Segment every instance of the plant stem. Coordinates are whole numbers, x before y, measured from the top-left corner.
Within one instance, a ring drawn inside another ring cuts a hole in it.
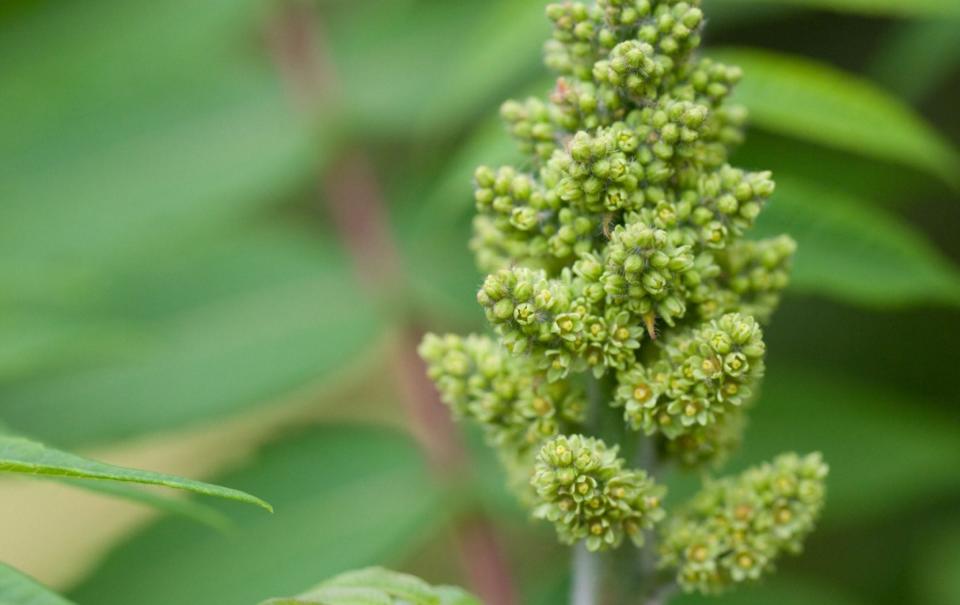
[[[596,605],[598,601],[600,578],[600,559],[598,554],[588,551],[585,544],[581,542],[574,547],[572,565],[571,605]]]
[[[672,583],[665,585],[658,585],[656,564],[657,550],[657,536],[655,531],[651,530],[646,532],[644,545],[638,554],[639,567],[636,580],[640,589],[646,591],[648,595],[644,605],[663,605],[669,600],[673,593],[675,587]],[[656,479],[660,469],[660,462],[654,437],[645,436],[640,438],[635,464],[647,472],[651,478]]]
[[[596,605],[599,601],[599,596],[601,588],[601,562],[599,554],[588,551],[585,542],[581,541],[573,549],[572,564],[571,605]],[[589,433],[598,434],[605,425],[604,418],[608,396],[606,386],[601,380],[590,374],[587,379],[586,390],[588,401],[587,411],[585,421],[585,427]]]

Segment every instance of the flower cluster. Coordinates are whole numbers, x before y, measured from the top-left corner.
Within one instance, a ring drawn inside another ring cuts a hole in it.
[[[582,391],[567,381],[548,382],[536,379],[536,371],[512,358],[492,339],[473,335],[467,337],[427,335],[418,350],[428,364],[428,375],[437,386],[443,400],[457,416],[472,419],[482,426],[492,444],[523,452],[536,447],[546,439],[568,431],[582,422],[585,408],[585,399]]]
[[[796,250],[796,244],[790,236],[783,235],[771,239],[756,241],[741,240],[732,244],[716,257],[721,270],[720,286],[711,293],[713,304],[702,303],[699,308],[705,318],[737,309],[764,322],[768,321],[779,303],[781,293],[788,283],[793,256]]]
[[[752,317],[738,314],[727,314],[700,327],[672,335],[662,344],[663,354],[649,369],[639,364],[619,374],[619,386],[616,392],[616,404],[624,406],[624,417],[631,427],[649,434],[661,432],[670,439],[716,425],[722,415],[738,413],[752,393],[752,386],[763,374],[765,348],[760,327]]]
[[[747,470],[739,476],[710,483],[681,511],[671,516],[662,532],[661,567],[678,568],[677,582],[688,592],[717,593],[736,583],[758,579],[763,573],[771,571],[780,553],[798,553],[802,547],[802,541],[811,531],[823,505],[825,493],[824,480],[829,470],[817,453],[801,458],[794,453],[778,457],[773,463]]]
[[[626,536],[638,546],[643,546],[644,531],[665,516],[661,506],[664,490],[653,483],[643,471],[624,469],[624,461],[617,457],[617,448],[609,448],[601,441],[579,435],[569,437],[559,436],[544,444],[538,456],[532,483],[542,503],[535,511],[535,516],[554,522],[561,541],[570,544],[584,539],[588,549],[593,551],[619,546]]]
[[[765,348],[761,325],[769,321],[788,282],[795,244],[787,235],[755,242],[745,239],[776,187],[769,172],[746,172],[729,164],[731,149],[742,141],[746,111],[727,102],[742,74],[739,68],[696,56],[704,19],[699,0],[596,0],[592,2],[563,1],[546,8],[555,32],[545,48],[546,64],[560,75],[547,98],[507,101],[500,115],[528,160],[520,167],[479,167],[474,174],[476,214],[471,245],[480,268],[488,274],[476,296],[497,338],[428,336],[420,350],[445,401],[457,415],[481,423],[512,477],[526,486],[537,516],[553,521],[563,542],[583,541],[593,550],[616,547],[628,536],[635,544],[660,517],[663,492],[641,469],[629,469],[617,453],[641,451],[686,469],[718,464],[739,445],[749,405],[763,376]],[[664,556],[680,567],[683,584],[733,581],[795,542],[776,541],[762,523],[781,518],[781,500],[790,505],[792,541],[810,528],[814,501],[779,493],[773,504],[764,475],[793,472],[798,479],[820,463],[786,458],[734,482],[713,483],[689,510],[668,534],[668,544],[679,545],[683,532],[719,532],[720,525],[746,520],[725,517],[726,501],[753,499],[752,511],[775,507],[752,527],[749,551],[708,550],[740,533],[717,537],[691,558],[670,547]],[[724,569],[717,576],[689,574],[700,553]],[[717,527],[707,524],[709,507],[715,508]],[[737,561],[740,554],[751,557],[749,567]]]

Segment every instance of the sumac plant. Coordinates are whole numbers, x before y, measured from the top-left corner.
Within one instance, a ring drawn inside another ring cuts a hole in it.
[[[745,238],[776,187],[769,172],[748,172],[727,163],[731,149],[742,141],[746,110],[727,101],[741,76],[741,69],[697,55],[705,19],[698,0],[599,0],[595,3],[567,2],[546,7],[555,30],[546,45],[546,65],[560,76],[546,98],[506,102],[500,114],[528,160],[521,166],[479,167],[475,174],[476,215],[471,246],[481,269],[489,273],[477,295],[495,335],[427,335],[419,350],[442,397],[456,416],[479,423],[503,463],[509,482],[534,516],[554,525],[558,540],[574,547],[572,603],[663,603],[677,589],[715,594],[769,573],[783,553],[797,553],[823,507],[827,468],[818,454],[785,454],[735,476],[714,479],[710,475],[738,445],[764,372],[764,330],[788,281],[795,242],[787,235],[759,241]],[[700,473],[703,489],[685,502],[669,501],[661,478],[670,469]]]

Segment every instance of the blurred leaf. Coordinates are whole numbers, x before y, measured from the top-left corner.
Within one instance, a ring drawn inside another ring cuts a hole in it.
[[[325,582],[305,593],[296,597],[279,598],[266,601],[261,605],[392,605],[397,602],[412,605],[480,605],[479,601],[458,588],[450,587],[433,587],[417,577],[376,567],[341,574]]]
[[[739,27],[774,18],[785,18],[801,10],[785,2],[754,0],[710,0],[706,8],[708,21],[707,30],[710,34],[718,33],[729,27]]]
[[[939,19],[899,24],[873,57],[870,71],[875,79],[912,101],[922,100],[936,89],[960,62],[960,19]],[[956,6],[960,7],[960,2],[951,2]]]
[[[359,292],[340,253],[302,231],[290,228],[263,228],[238,232],[118,274],[103,291],[104,302],[88,317],[110,317],[126,326],[125,339],[114,355],[0,386],[0,414],[14,429],[66,447],[106,441],[221,417],[280,397],[308,384],[330,378],[368,347],[382,325],[373,303]]]
[[[133,251],[168,251],[226,217],[247,216],[252,209],[278,201],[272,195],[306,172],[310,131],[288,105],[277,78],[262,57],[243,50],[257,36],[255,2],[212,1],[199,10],[186,0],[161,4],[96,0],[83,6],[46,2],[33,13],[6,27],[9,35],[0,36],[0,86],[5,92],[5,111],[0,118],[0,129],[7,134],[0,143],[0,192],[6,200],[0,212],[1,279],[14,280],[17,292],[59,293],[75,279],[85,280],[120,260],[130,262]],[[18,60],[28,48],[30,60]]]
[[[320,578],[367,565],[393,562],[447,519],[445,504],[426,474],[420,454],[408,438],[389,431],[347,426],[327,426],[267,448],[250,467],[219,480],[267,496],[276,507],[275,516],[251,515],[249,511],[236,511],[237,530],[227,535],[196,531],[195,525],[180,519],[165,519],[146,529],[112,552],[99,570],[74,592],[78,602],[102,605],[137,603],[141,605],[203,605],[207,603],[254,603],[278,594],[293,594]]]
[[[945,490],[958,490],[960,483],[956,470],[960,462],[960,445],[954,423],[915,399],[879,385],[859,384],[828,373],[814,373],[788,367],[771,365],[756,408],[751,411],[744,450],[737,458],[740,467],[771,459],[785,450],[801,452],[821,451],[830,467],[825,521],[829,523],[851,522],[867,523],[909,506],[919,504]],[[824,347],[830,346],[831,334],[823,334]],[[816,330],[816,323],[811,319],[810,330]]]
[[[38,309],[19,308],[15,310],[5,308],[0,318],[0,383],[25,377],[34,372],[79,362],[88,363],[93,360],[106,358],[124,348],[124,339],[130,327],[111,319],[83,319]]]
[[[745,143],[734,151],[731,164],[751,170],[771,170],[777,182],[782,175],[814,183],[821,189],[844,192],[886,207],[900,207],[916,205],[934,192],[938,193],[944,189],[942,183],[910,168],[894,164],[882,164],[873,159],[842,150],[820,146],[811,142],[754,129],[750,132]],[[833,169],[842,164],[843,170]]]
[[[8,433],[0,433],[0,472],[16,473],[46,477],[125,482],[162,486],[256,505],[272,512],[272,507],[262,500],[242,491],[166,474],[143,470],[126,468],[89,459],[52,448],[31,440]]]
[[[950,526],[937,528],[936,534],[926,536],[920,551],[921,555],[916,562],[916,574],[920,582],[918,588],[920,592],[917,602],[929,605],[954,605],[960,602],[960,528],[955,519]]]
[[[334,64],[340,96],[351,127],[367,136],[379,138],[401,135],[431,136],[461,128],[466,120],[476,115],[492,115],[514,88],[537,77],[545,71],[541,62],[543,41],[549,36],[550,24],[545,15],[545,2],[518,2],[514,0],[405,1],[395,0],[370,0],[344,5],[322,3],[321,16]],[[723,27],[784,13],[784,7],[720,2],[710,14],[713,25]]]
[[[376,329],[367,305],[350,301],[352,284],[339,269],[340,257],[324,247],[302,245],[300,233],[264,238],[242,232],[215,242],[219,257],[198,246],[213,234],[230,231],[259,209],[286,201],[284,194],[312,168],[312,129],[290,106],[262,42],[263,5],[259,0],[216,0],[197,6],[185,0],[165,2],[93,0],[84,4],[34,3],[0,24],[0,81],[6,110],[0,116],[0,193],[5,201],[0,207],[0,375],[5,396],[17,392],[26,399],[3,397],[2,412],[16,428],[60,444],[75,445],[175,427],[280,395],[339,367],[366,344]],[[339,317],[325,316],[307,302],[328,299]],[[246,256],[226,258],[231,249]]]
[[[874,204],[869,204],[839,192],[824,189],[800,180],[779,176],[777,193],[761,215],[757,228],[758,236],[788,233],[799,242],[791,288],[823,294],[853,303],[884,306],[929,303],[960,304],[960,272],[932,246],[921,233]]]
[[[71,602],[47,589],[32,579],[1,563],[0,564],[0,604],[5,605],[72,605]]]
[[[745,75],[735,92],[735,99],[748,108],[754,124],[769,131],[801,138],[880,159],[902,163],[940,177],[954,186],[959,184],[960,157],[950,143],[903,102],[855,74],[846,73],[831,66],[803,58],[750,49],[711,50],[710,55],[724,62],[741,66]]]
[[[394,197],[407,211],[395,214],[399,240],[410,268],[408,278],[421,304],[437,316],[448,316],[458,320],[476,320],[482,316],[474,296],[482,278],[474,264],[473,256],[468,247],[474,210],[472,195],[472,175],[478,165],[501,165],[516,157],[516,144],[505,131],[498,119],[486,121],[449,160],[435,175],[405,181]]]
[[[475,0],[421,2],[377,0],[365,3],[359,10],[331,12],[327,29],[344,104],[353,126],[367,134],[379,136],[402,133],[430,134],[455,128],[472,113],[498,106],[510,87],[540,70],[541,45],[549,30],[543,3],[508,0],[479,1]]]
[[[955,0],[801,0],[712,0],[719,4],[736,6],[757,4],[762,5],[788,5],[802,7],[880,16],[900,16],[904,17],[934,15],[960,15],[960,7]]]

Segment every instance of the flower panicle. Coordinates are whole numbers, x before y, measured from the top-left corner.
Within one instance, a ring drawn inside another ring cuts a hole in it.
[[[563,543],[585,542],[591,550],[612,549],[628,541],[638,545],[664,516],[663,491],[642,469],[630,469],[617,452],[635,449],[623,439],[648,441],[647,450],[685,470],[718,467],[738,447],[765,370],[763,327],[769,322],[789,281],[796,244],[788,235],[752,241],[748,234],[777,189],[770,171],[746,171],[731,164],[731,152],[743,141],[747,112],[730,98],[743,75],[740,68],[697,55],[705,20],[700,0],[571,0],[549,4],[545,12],[554,29],[544,48],[544,62],[558,77],[544,97],[505,101],[499,116],[526,159],[515,166],[480,166],[473,175],[475,214],[470,247],[486,277],[476,296],[494,336],[426,336],[420,351],[443,399],[457,417],[479,423],[534,515],[553,523]],[[825,467],[818,457],[785,456],[736,478],[710,483],[663,526],[663,564],[678,568],[681,586],[710,593],[767,571],[780,551],[796,551],[821,507]]]
[[[738,583],[753,581],[772,571],[780,554],[801,552],[803,540],[812,530],[823,506],[828,468],[818,453],[805,456],[787,454],[779,456],[773,462],[749,469],[738,476],[711,482],[680,511],[672,515],[661,531],[661,568],[677,568],[677,582],[686,592],[720,593]]]

